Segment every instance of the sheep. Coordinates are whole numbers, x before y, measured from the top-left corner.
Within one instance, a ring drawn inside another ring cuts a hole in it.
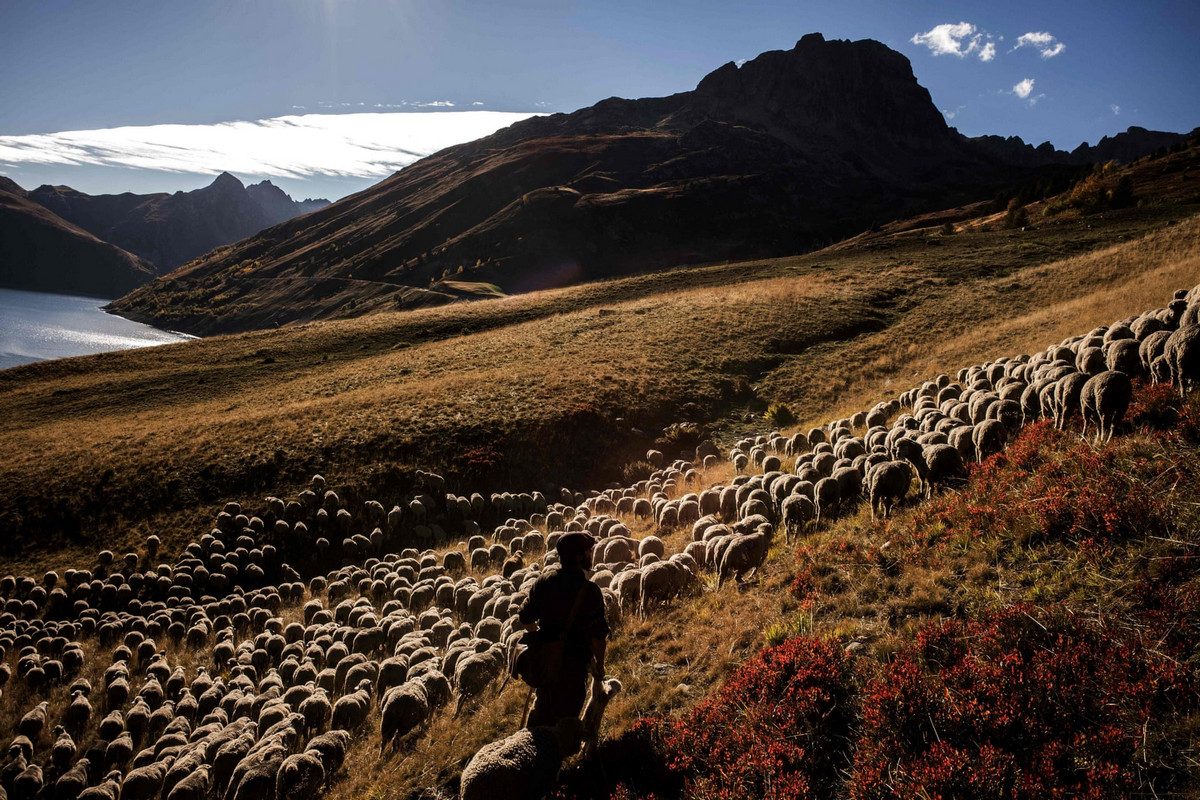
[[[121,800],[155,800],[159,795],[163,787],[167,773],[173,762],[172,760],[158,761],[146,766],[130,770],[124,777],[121,788]]]
[[[872,515],[874,519],[877,510],[881,508],[885,519],[892,506],[902,502],[912,482],[913,467],[905,459],[878,464],[869,471],[867,476],[868,492]]]
[[[722,555],[718,570],[718,587],[719,589],[730,576],[740,583],[744,573],[758,570],[765,561],[770,546],[773,530],[767,523],[753,533],[734,537]]]
[[[334,703],[332,711],[332,727],[346,730],[354,730],[364,723],[371,709],[371,681],[363,680],[357,686],[355,691],[340,698]]]
[[[325,782],[326,776],[323,761],[319,754],[307,751],[302,753],[293,754],[284,759],[276,777],[275,796],[281,800],[311,800],[319,793]]]
[[[693,576],[685,567],[675,561],[657,561],[644,567],[641,572],[639,612],[644,616],[646,607],[652,604],[666,602],[684,591],[688,586]]]
[[[973,443],[975,447],[977,459],[982,462],[990,456],[1003,450],[1007,440],[1008,433],[1003,423],[994,419],[985,419],[976,425],[972,438]]]
[[[566,718],[553,727],[542,727],[521,730],[503,739],[484,746],[472,757],[463,771],[460,782],[459,800],[490,800],[499,796],[510,800],[540,800],[552,789],[563,761],[578,751],[582,743],[583,725],[578,718]]]
[[[60,774],[68,770],[78,750],[74,741],[63,725],[58,725],[55,729],[56,739],[52,747],[52,761],[56,769]]]
[[[815,483],[815,493],[816,521],[820,522],[822,518],[836,515],[840,499],[840,489],[838,481],[831,477],[824,477]]]
[[[240,762],[224,795],[225,800],[272,800],[277,777],[281,765],[288,754],[288,749],[279,739],[265,738]]]
[[[347,751],[352,737],[347,731],[333,730],[316,736],[309,740],[306,746],[306,752],[316,754],[322,761],[327,781],[333,777],[341,768],[345,760]]]
[[[381,735],[380,752],[382,757],[389,744],[394,752],[398,747],[401,739],[424,724],[431,713],[432,705],[424,681],[414,679],[390,690],[384,700],[381,718]]]
[[[37,743],[45,726],[49,706],[49,702],[43,701],[23,716],[17,726],[18,733],[29,738],[32,743]]]
[[[174,785],[166,796],[164,800],[205,800],[209,796],[211,768],[205,763],[196,768],[185,777]]]
[[[117,800],[120,796],[120,790],[121,772],[114,771],[108,773],[104,781],[98,785],[83,789],[78,796],[77,800]],[[202,800],[200,797],[195,800]]]
[[[923,450],[923,459],[926,466],[925,493],[927,498],[932,497],[937,488],[943,485],[960,480],[964,473],[964,464],[961,454],[958,449],[949,444],[934,444],[926,446]]]
[[[1172,386],[1178,389],[1181,398],[1200,378],[1200,325],[1192,324],[1181,327],[1171,334],[1164,344],[1163,353],[1169,365]]]
[[[54,794],[55,800],[76,800],[81,792],[89,785],[90,760],[84,757],[77,760],[73,766],[59,777],[54,786]]]
[[[1097,441],[1104,440],[1107,428],[1107,439],[1111,440],[1115,425],[1122,420],[1132,398],[1132,382],[1124,372],[1110,370],[1089,379],[1082,389],[1081,400],[1084,422],[1083,432],[1085,436],[1088,424],[1094,421],[1098,427]]]
[[[477,696],[501,674],[505,666],[505,662],[502,651],[497,646],[480,653],[473,654],[459,660],[454,668],[454,686],[459,698],[455,712],[456,716],[460,713],[464,703],[471,698]]]
[[[789,543],[794,535],[804,528],[815,516],[815,505],[810,498],[802,494],[794,494],[785,498],[781,506],[781,513],[782,521],[785,527],[785,535]]]
[[[298,711],[304,716],[306,729],[306,733],[316,732],[321,733],[328,724],[332,716],[333,707],[325,690],[317,687],[313,693],[299,704]]]
[[[35,763],[28,766],[14,779],[12,786],[12,800],[34,800],[42,789],[43,785],[43,772],[41,767]]]

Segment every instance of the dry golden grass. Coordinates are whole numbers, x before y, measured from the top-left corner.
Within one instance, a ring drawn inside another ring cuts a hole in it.
[[[1174,257],[1195,241],[1193,221],[1091,260],[1045,261],[1045,252],[1095,251],[1097,234],[1086,223],[1065,221],[1040,233],[998,232],[956,236],[938,248],[916,243],[690,271],[673,282],[663,275],[405,314],[390,314],[23,367],[0,374],[0,479],[9,488],[0,504],[0,521],[10,533],[2,547],[15,568],[44,566],[47,542],[75,560],[99,545],[128,549],[152,531],[172,546],[206,523],[219,502],[290,493],[319,471],[357,498],[396,496],[408,487],[412,467],[444,471],[457,491],[542,488],[548,481],[580,487],[611,479],[682,412],[722,421],[736,434],[743,411],[767,400],[794,403],[804,419],[890,392],[903,382],[976,357],[994,355],[1132,312],[1161,286],[1189,284],[1193,263]],[[1140,295],[1115,293],[1057,319],[1038,311],[1046,303],[1115,282],[1139,282]],[[1111,221],[1108,236],[1152,229],[1160,214],[1134,210]],[[952,339],[939,359],[932,347]],[[999,262],[1006,277],[992,277]]]

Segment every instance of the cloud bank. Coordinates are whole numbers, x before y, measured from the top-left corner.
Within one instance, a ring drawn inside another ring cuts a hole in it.
[[[0,137],[0,166],[57,165],[89,165],[133,168],[184,173],[211,174],[227,171],[239,174],[299,179],[322,175],[365,178],[384,176],[445,147],[476,139],[536,114],[486,111],[311,114],[202,125],[168,124]]]

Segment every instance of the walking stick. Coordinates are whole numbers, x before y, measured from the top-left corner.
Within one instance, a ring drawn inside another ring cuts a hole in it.
[[[520,724],[518,730],[523,729],[526,725],[532,697],[535,689],[531,686],[525,700],[525,701]]]

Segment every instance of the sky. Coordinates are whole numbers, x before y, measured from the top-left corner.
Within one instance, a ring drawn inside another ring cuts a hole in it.
[[[89,193],[197,189],[225,169],[248,181],[269,178],[294,196],[338,197],[365,187],[425,154],[487,133],[531,114],[574,111],[610,96],[645,97],[690,90],[712,69],[771,50],[791,48],[806,32],[820,32],[828,39],[875,39],[903,53],[949,123],[967,135],[998,134],[1069,149],[1134,126],[1185,132],[1200,125],[1200,2],[1132,2],[1121,0],[1010,2],[920,2],[916,0],[689,0],[276,0],[0,0],[0,171],[30,189],[41,183],[66,183]]]

